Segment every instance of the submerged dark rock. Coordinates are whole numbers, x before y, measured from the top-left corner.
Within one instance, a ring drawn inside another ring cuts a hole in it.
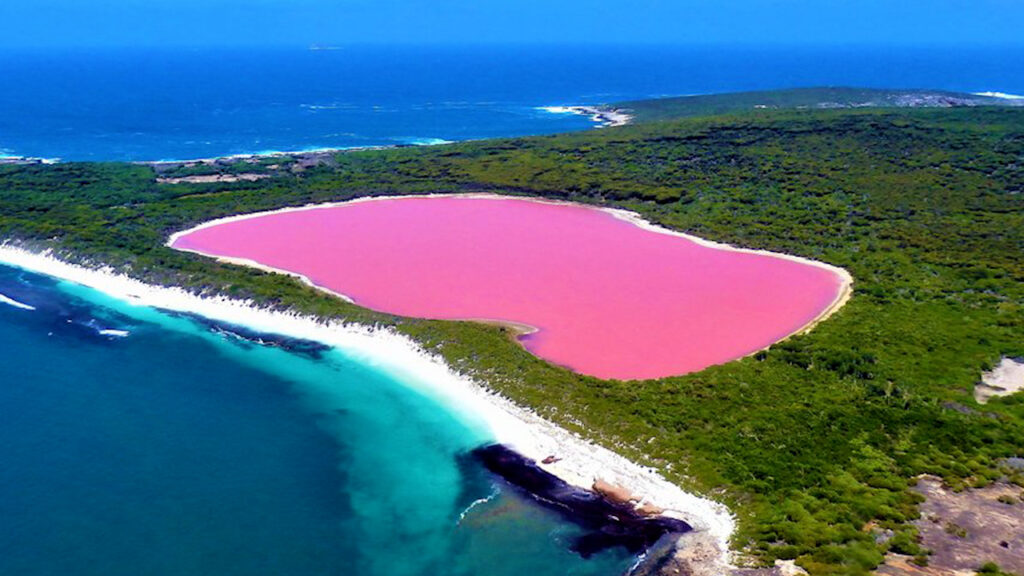
[[[262,332],[245,327],[211,319],[196,314],[167,311],[171,315],[187,318],[207,328],[211,331],[236,340],[244,344],[275,347],[280,348],[288,352],[299,354],[314,359],[319,359],[323,353],[331,349],[331,347],[316,341]]]
[[[33,320],[44,327],[50,335],[58,334],[87,341],[100,339],[109,340],[128,335],[132,321],[124,315],[98,307],[56,289],[57,282],[51,278],[23,271],[16,271],[0,275],[0,294],[19,307],[26,307],[31,312]]]
[[[632,553],[643,553],[667,534],[681,534],[692,530],[687,523],[677,519],[660,516],[650,517],[638,512],[629,504],[613,502],[592,491],[572,486],[540,468],[535,462],[499,443],[478,448],[471,454],[490,471],[530,496],[542,505],[561,514],[564,518],[584,528],[586,532],[573,543],[572,549],[585,558],[606,549],[622,546]]]

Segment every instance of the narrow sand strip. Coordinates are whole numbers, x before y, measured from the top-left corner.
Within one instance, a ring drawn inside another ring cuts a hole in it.
[[[665,510],[665,514],[685,521],[714,540],[720,552],[713,564],[724,567],[730,561],[729,542],[736,522],[727,508],[716,502],[690,494],[663,478],[653,469],[638,465],[615,453],[596,445],[489,391],[466,376],[457,374],[438,357],[428,353],[412,340],[391,330],[325,321],[313,317],[264,309],[249,302],[223,297],[201,297],[179,288],[153,286],[105,268],[92,268],[66,263],[47,253],[34,253],[8,244],[0,245],[0,264],[6,264],[89,287],[134,305],[195,314],[217,321],[242,325],[258,331],[317,341],[340,349],[352,356],[389,373],[420,392],[437,399],[468,422],[482,420],[492,432],[495,440],[536,461],[549,472],[576,486],[590,490],[598,479],[624,487],[642,502]],[[541,462],[549,456],[557,456],[546,465]]]

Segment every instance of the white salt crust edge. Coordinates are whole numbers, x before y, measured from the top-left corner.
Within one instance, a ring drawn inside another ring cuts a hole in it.
[[[261,308],[250,302],[218,296],[199,296],[176,287],[153,286],[119,273],[107,267],[92,268],[61,261],[49,252],[37,253],[6,243],[0,245],[0,263],[42,274],[91,288],[132,305],[195,314],[214,320],[248,327],[257,331],[316,341],[340,349],[350,356],[391,374],[418,391],[435,398],[468,422],[483,421],[497,440],[536,462],[544,469],[574,486],[590,490],[597,478],[621,485],[646,502],[666,510],[665,515],[681,519],[715,539],[722,555],[714,564],[725,566],[730,562],[729,542],[735,528],[735,518],[724,505],[686,492],[660,475],[655,469],[639,465],[562,428],[490,391],[468,377],[455,373],[440,357],[428,353],[411,339],[392,330],[325,321],[313,317]],[[551,454],[561,459],[551,464],[541,464],[542,460]]]
[[[650,222],[637,213],[627,210],[594,206],[565,201],[537,198],[480,193],[476,194],[427,194],[417,195],[362,197],[342,202],[314,204],[232,216],[208,221],[192,228],[172,234],[166,245],[172,248],[213,258],[222,262],[248,266],[265,271],[291,276],[314,288],[331,294],[350,302],[355,302],[351,297],[316,284],[304,275],[287,270],[271,267],[249,259],[226,257],[193,249],[177,248],[173,245],[181,238],[197,231],[233,222],[287,213],[334,208],[365,202],[389,201],[413,198],[452,198],[529,201],[543,204],[571,206],[604,212],[647,231],[686,239],[699,245],[714,249],[762,256],[786,260],[827,270],[837,277],[839,288],[833,301],[808,323],[772,344],[774,344],[798,334],[805,333],[840,309],[847,303],[852,295],[853,279],[847,270],[820,261],[798,256],[764,250],[747,249],[708,240],[686,233],[668,229]],[[493,321],[512,324],[525,329],[524,334],[538,329],[509,319],[466,318],[465,320]],[[757,354],[760,350],[747,355]]]

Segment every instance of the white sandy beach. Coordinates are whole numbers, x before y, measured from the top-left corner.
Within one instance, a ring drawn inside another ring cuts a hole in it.
[[[713,539],[721,552],[716,564],[726,565],[729,561],[729,541],[735,527],[734,517],[724,505],[689,493],[663,478],[656,470],[636,464],[619,455],[585,440],[489,391],[468,377],[456,373],[439,358],[426,352],[412,340],[391,330],[324,321],[317,318],[263,309],[248,302],[222,297],[197,296],[182,289],[150,285],[108,269],[73,265],[46,254],[35,253],[5,243],[0,246],[0,264],[6,264],[86,286],[134,305],[195,314],[217,321],[242,325],[258,331],[317,341],[343,350],[348,354],[392,374],[424,394],[437,398],[458,415],[473,421],[482,420],[491,431],[495,440],[538,462],[542,467],[575,486],[590,490],[597,479],[624,487],[647,504],[666,510],[665,514],[684,520]],[[559,459],[551,464],[541,464],[548,455]]]

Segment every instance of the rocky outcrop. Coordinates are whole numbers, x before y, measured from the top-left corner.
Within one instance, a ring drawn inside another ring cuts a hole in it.
[[[518,489],[524,491],[542,505],[559,513],[586,530],[573,544],[571,549],[585,557],[609,548],[621,546],[633,553],[643,553],[651,550],[657,543],[665,541],[672,542],[672,537],[691,531],[691,527],[684,521],[664,516],[650,516],[638,512],[635,505],[636,499],[626,490],[607,482],[595,481],[593,489],[588,490],[571,485],[539,467],[535,462],[499,443],[475,449],[471,454],[490,471]]]
[[[651,548],[640,563],[630,572],[629,576],[725,576],[731,574],[731,568],[724,563],[725,554],[715,539],[705,532],[692,531],[681,535],[667,535]]]
[[[592,486],[592,490],[596,493],[602,496],[611,503],[622,506],[628,506],[632,507],[640,499],[635,496],[625,487],[613,484],[602,479],[597,479]]]

